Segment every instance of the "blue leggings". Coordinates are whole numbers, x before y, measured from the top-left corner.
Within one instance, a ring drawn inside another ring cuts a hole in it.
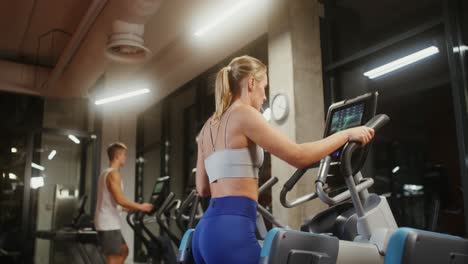
[[[192,249],[196,264],[240,264],[258,264],[259,262],[261,248],[258,242],[255,234],[256,220],[256,211],[257,203],[249,198],[238,196],[228,196],[219,198],[212,198],[208,209],[198,224],[196,228],[192,242]]]

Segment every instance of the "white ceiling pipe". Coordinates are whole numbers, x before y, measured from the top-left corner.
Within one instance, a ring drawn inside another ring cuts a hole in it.
[[[151,57],[151,51],[144,46],[144,25],[148,20],[159,8],[161,6],[162,0],[122,0],[123,5],[122,10],[126,10],[122,17],[113,22],[112,31],[108,38],[106,50],[106,55],[110,60],[121,63],[130,64],[134,64],[141,63],[147,60]]]
[[[163,1],[161,0],[122,0],[123,5],[123,9],[126,12],[118,19],[126,21],[130,23],[141,24],[145,24],[151,17],[160,7]]]

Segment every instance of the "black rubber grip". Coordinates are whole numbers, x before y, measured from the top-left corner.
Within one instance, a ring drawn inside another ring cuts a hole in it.
[[[182,203],[179,209],[180,214],[182,214],[188,207],[190,205],[196,194],[196,190],[192,190],[190,193]]]
[[[308,169],[309,168],[301,168],[303,169],[298,169],[282,187],[288,191],[290,191],[299,180],[305,173]]]
[[[157,211],[157,217],[160,217],[166,209],[170,203],[171,203],[175,196],[176,195],[172,192],[170,192],[168,196],[166,198],[161,206]]]
[[[371,128],[375,130],[378,130],[385,125],[390,121],[390,118],[385,114],[379,114],[374,117],[365,124],[365,126]]]
[[[299,180],[305,173],[308,170],[312,168],[315,168],[319,166],[320,162],[316,162],[304,168],[298,169],[283,186],[283,189],[285,189],[288,191],[290,191]]]
[[[260,195],[267,190],[271,188],[279,181],[277,177],[273,177],[269,179],[269,180],[259,187],[259,193]]]
[[[341,157],[341,169],[343,176],[348,177],[353,175],[353,170],[351,160],[353,154],[357,149],[361,147],[361,144],[357,142],[349,142],[344,148]],[[365,126],[373,129],[376,131],[388,123],[391,119],[385,114],[379,114],[374,117],[365,124]],[[362,168],[362,163],[361,166]]]

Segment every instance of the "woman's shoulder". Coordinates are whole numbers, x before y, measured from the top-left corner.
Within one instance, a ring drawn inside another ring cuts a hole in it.
[[[255,122],[260,115],[261,118],[261,116],[260,112],[251,106],[244,104],[237,104],[232,110],[232,111],[230,119],[236,120],[236,123],[238,123],[242,124],[247,122],[248,123]]]
[[[209,126],[210,121],[211,123],[212,117],[212,116],[208,118],[205,122],[201,128],[199,132],[199,135],[202,135],[204,130],[205,130],[205,127]]]
[[[245,104],[236,104],[235,106],[234,104],[231,110],[231,115],[240,115],[245,117],[245,115],[249,115],[254,114],[257,112],[253,107]]]

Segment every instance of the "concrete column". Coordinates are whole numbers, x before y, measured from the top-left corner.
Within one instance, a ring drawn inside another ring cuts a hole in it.
[[[134,201],[135,195],[135,181],[136,149],[137,116],[137,114],[131,111],[127,112],[121,111],[115,107],[110,106],[103,109],[103,119],[101,141],[101,170],[108,167],[109,163],[106,150],[109,144],[116,141],[123,142],[128,147],[127,156],[127,163],[120,171],[124,188],[124,193],[127,198]],[[122,232],[129,249],[129,254],[126,263],[133,263],[133,255],[134,235],[133,231],[127,223],[125,218],[127,213],[121,213]]]
[[[288,95],[290,110],[287,119],[281,122],[271,121],[272,125],[280,130],[292,139],[300,143],[316,140],[322,138],[324,126],[324,111],[319,23],[319,5],[317,1],[303,0],[292,1],[278,0],[271,8],[268,32],[269,77],[270,85],[270,98],[274,98],[275,94],[282,93]],[[278,177],[280,181],[273,190],[273,213],[293,228],[298,228],[305,218],[325,208],[318,200],[306,204],[294,209],[286,209],[279,203],[279,193],[284,183],[293,173],[296,169],[273,156],[272,161],[272,175]],[[291,191],[289,196],[293,198],[314,191],[314,183],[316,176],[316,170],[311,170],[301,180],[295,189]]]

